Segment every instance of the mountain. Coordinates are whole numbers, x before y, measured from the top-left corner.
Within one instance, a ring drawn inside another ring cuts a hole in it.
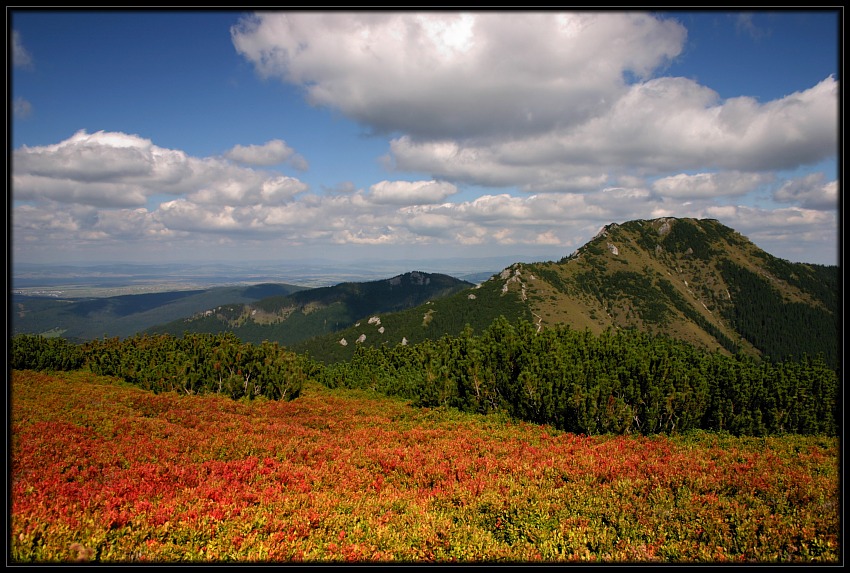
[[[609,327],[637,328],[678,338],[706,348],[765,355],[774,361],[822,351],[830,363],[837,363],[839,332],[839,268],[788,262],[768,254],[739,233],[713,219],[704,220],[663,218],[608,225],[592,240],[571,256],[556,263],[530,265],[525,271],[540,280],[528,280],[527,295],[534,300],[535,315],[542,324],[566,321],[596,331]]]
[[[839,366],[840,288],[838,267],[787,262],[766,253],[741,234],[712,219],[664,218],[610,224],[574,253],[558,261],[514,263],[477,285],[448,275],[414,271],[388,279],[313,288],[276,284],[187,290],[100,298],[54,299],[12,295],[12,333],[52,334],[73,341],[141,333],[232,332],[245,342],[274,341],[328,363],[350,359],[360,344],[371,346],[409,344],[460,333],[467,327],[480,333],[501,315],[513,322],[526,320],[542,328],[562,324],[597,334],[609,328],[635,329],[680,339],[707,350],[761,356],[777,361],[822,354],[831,368]]]
[[[149,328],[145,332],[149,334],[167,334],[232,332],[245,342],[259,343],[264,340],[275,341],[289,347],[311,337],[317,337],[349,327],[359,320],[373,314],[397,312],[474,287],[472,283],[443,274],[413,271],[387,279],[361,282],[344,282],[333,286],[308,289],[281,296],[274,296],[247,303],[224,304],[197,312],[190,316]]]
[[[632,328],[680,339],[707,350],[761,356],[775,361],[822,354],[829,365],[837,367],[839,359],[839,267],[787,262],[766,253],[741,234],[712,219],[664,218],[607,224],[589,243],[558,262],[516,263],[474,288],[403,311],[378,316],[332,334],[301,342],[293,347],[327,363],[350,358],[358,344],[379,345],[410,344],[447,334],[458,335],[467,324],[475,331],[482,331],[499,314],[513,321],[527,319],[542,328],[559,323],[598,334],[608,328]]]
[[[284,284],[269,283],[246,286],[216,287],[103,297],[66,298],[30,296],[16,293],[12,295],[10,319],[12,334],[41,334],[49,336],[60,336],[70,341],[84,341],[104,337],[127,337],[178,316],[185,316],[224,304],[253,301],[272,296],[291,294],[305,288]]]

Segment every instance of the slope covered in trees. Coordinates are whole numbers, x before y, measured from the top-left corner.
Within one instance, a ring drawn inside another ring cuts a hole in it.
[[[489,280],[474,288],[464,289],[454,294],[430,300],[420,305],[401,311],[364,316],[352,326],[323,336],[306,339],[291,346],[292,350],[308,354],[315,359],[328,364],[351,359],[359,346],[374,347],[414,344],[448,335],[460,334],[467,326],[480,333],[499,317],[506,317],[512,321],[533,318],[528,307],[516,292],[509,292],[499,280]]]
[[[477,337],[469,329],[459,336],[449,336],[410,347],[358,348],[352,360],[325,368],[319,378],[328,386],[369,388],[413,399],[423,406],[445,405],[480,413],[504,411],[517,418],[577,433],[665,433],[701,429],[752,435],[772,433],[837,433],[840,407],[838,374],[819,357],[803,357],[800,361],[772,362],[740,354],[731,356],[717,352],[706,352],[684,342],[631,330],[606,331],[599,335],[563,327],[541,330],[524,320],[514,324],[501,317]]]
[[[273,296],[246,304],[227,304],[192,316],[147,329],[146,334],[170,334],[176,336],[186,333],[233,333],[245,342],[260,343],[267,340],[291,347],[304,340],[348,328],[359,319],[370,314],[402,311],[430,300],[445,297],[474,285],[447,275],[414,271],[383,280],[363,282],[345,282],[334,286],[307,289],[284,296]]]
[[[359,344],[350,360],[325,365],[267,341],[259,346],[240,342],[233,334],[141,337],[95,341],[79,346],[56,339],[20,335],[12,340],[12,369],[89,369],[98,374],[117,376],[153,391],[175,391],[181,393],[221,393],[236,398],[294,399],[305,381],[313,378],[329,387],[362,388],[411,399],[420,406],[446,406],[477,413],[503,412],[517,418],[580,434],[639,434],[674,433],[698,429],[753,435],[787,433],[836,435],[840,416],[840,390],[838,372],[828,367],[822,357],[805,357],[797,361],[773,362],[748,356],[708,352],[669,337],[649,335],[635,330],[606,331],[600,335],[564,327],[539,330],[529,321],[512,322],[501,316],[477,336],[469,326],[459,335],[424,340],[418,344],[375,347]]]

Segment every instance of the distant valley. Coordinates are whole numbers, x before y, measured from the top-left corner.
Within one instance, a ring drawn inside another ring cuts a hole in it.
[[[224,304],[238,303],[254,301],[270,296],[293,293],[304,288],[292,285],[278,284],[255,285],[173,290],[161,292],[100,297],[32,296],[15,293],[11,297],[10,320],[13,334],[40,334],[46,336],[60,336],[74,342],[79,342],[105,337],[129,337],[154,325],[170,321],[176,316],[185,316]]]

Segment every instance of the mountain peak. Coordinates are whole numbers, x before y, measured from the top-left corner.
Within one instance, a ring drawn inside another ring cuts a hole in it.
[[[825,347],[830,355],[837,356],[837,268],[790,263],[766,253],[741,234],[713,219],[663,217],[649,220],[635,220],[605,225],[590,241],[559,262],[528,264],[525,269],[539,280],[526,280],[522,291],[541,326],[565,323],[599,332],[609,328],[635,328],[682,339],[708,349],[734,353],[741,351],[779,359],[805,352],[815,354]],[[805,341],[798,336],[797,329],[810,332]],[[820,331],[811,332],[816,323]]]

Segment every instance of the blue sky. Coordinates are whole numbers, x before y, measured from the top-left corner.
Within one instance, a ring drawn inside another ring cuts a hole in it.
[[[608,223],[668,216],[719,219],[773,255],[795,262],[838,264],[839,220],[838,186],[840,11],[520,12],[401,12],[61,11],[6,9],[12,48],[9,59],[11,126],[11,249],[14,262],[177,262],[372,258],[410,260],[449,257],[513,257],[516,262],[560,259],[584,244]]]

